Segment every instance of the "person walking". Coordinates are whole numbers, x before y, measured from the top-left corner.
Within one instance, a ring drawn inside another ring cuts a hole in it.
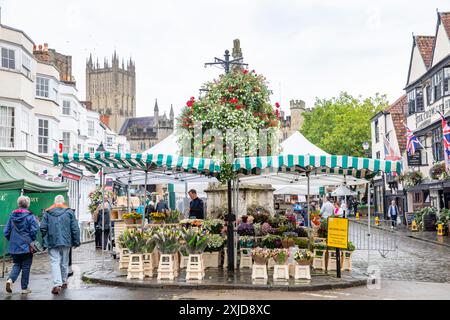
[[[150,220],[150,216],[153,211],[154,213],[156,209],[155,208],[153,201],[150,200],[146,206],[145,209],[145,217],[146,217],[149,222]]]
[[[323,204],[321,208],[320,213],[323,219],[327,219],[329,216],[333,216],[334,214],[334,207],[329,198],[326,198],[326,200]]]
[[[191,199],[190,206],[189,214],[189,218],[200,219],[204,219],[204,206],[203,202],[199,197],[198,199],[197,193],[195,189],[191,189],[188,193]]]
[[[104,201],[100,203],[97,209],[98,213],[97,227],[100,231],[100,248],[103,248],[103,250],[107,250],[108,241],[110,233],[111,213],[111,206],[106,195],[105,194]]]
[[[11,212],[4,230],[4,236],[9,242],[8,252],[11,256],[13,260],[13,266],[10,274],[6,282],[6,287],[5,289],[7,293],[12,293],[12,288],[13,284],[17,279],[21,273],[21,294],[28,294],[32,291],[28,288],[29,282],[29,278],[33,257],[34,250],[33,242],[35,241],[39,226],[37,219],[32,212],[28,210],[30,203],[30,198],[25,196],[20,196],[17,201],[18,209]]]
[[[395,200],[393,200],[392,199],[391,204],[388,209],[388,218],[392,219],[391,220],[392,226],[391,224],[391,229],[397,227],[397,218],[399,213],[399,209],[397,205]]]
[[[337,200],[334,205],[334,216],[337,217],[342,217],[343,213],[343,211],[341,207],[339,202]]]
[[[71,247],[76,247],[80,246],[80,230],[73,210],[66,206],[62,195],[55,196],[54,204],[45,211],[40,228],[44,246],[48,248],[51,264],[51,270],[53,282],[53,287],[51,292],[58,295],[62,290],[67,288],[69,253]]]

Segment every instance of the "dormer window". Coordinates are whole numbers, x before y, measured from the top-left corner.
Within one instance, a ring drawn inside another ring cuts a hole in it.
[[[434,101],[439,100],[442,96],[442,86],[443,80],[442,82],[443,74],[442,70],[433,75],[432,80],[432,86],[434,93]]]
[[[423,112],[424,110],[423,91],[421,87],[418,87],[408,92],[407,97],[408,95],[408,113],[409,115],[413,114],[417,112]]]

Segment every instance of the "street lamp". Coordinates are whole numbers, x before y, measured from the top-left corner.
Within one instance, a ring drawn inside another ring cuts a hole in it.
[[[368,153],[369,148],[369,144],[366,140],[362,145],[366,156],[367,158],[369,155],[369,151]]]

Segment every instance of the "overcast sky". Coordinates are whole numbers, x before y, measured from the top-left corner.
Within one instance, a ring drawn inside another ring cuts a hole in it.
[[[316,97],[329,98],[344,90],[354,95],[370,96],[377,92],[387,94],[391,103],[403,93],[412,45],[412,34],[434,35],[436,26],[436,7],[441,11],[450,11],[450,1],[429,0],[425,1],[391,0],[382,1],[342,0],[301,1],[297,0],[231,0],[221,1],[201,0],[129,1],[111,0],[0,0],[2,8],[2,23],[23,30],[38,44],[49,43],[49,47],[73,56],[73,71],[82,101],[85,97],[85,62],[90,53],[103,64],[104,56],[110,60],[115,49],[120,57],[131,57],[136,61],[137,83],[137,116],[152,115],[155,98],[157,98],[161,113],[169,110],[172,103],[176,114],[191,96],[198,96],[198,90],[205,81],[216,78],[222,71],[216,68],[204,68],[204,63],[212,61],[214,57],[222,57],[225,49],[232,49],[233,39],[240,38],[245,63],[249,63],[249,68],[265,75],[273,91],[272,102],[280,101],[283,110],[288,110],[289,99],[302,99],[312,108]]]

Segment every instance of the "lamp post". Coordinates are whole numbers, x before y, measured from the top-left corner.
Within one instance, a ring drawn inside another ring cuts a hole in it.
[[[369,157],[369,148],[370,146],[368,142],[366,141],[362,144],[365,154],[366,157]]]

